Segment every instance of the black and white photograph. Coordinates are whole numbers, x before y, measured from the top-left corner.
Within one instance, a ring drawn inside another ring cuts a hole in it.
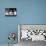
[[[33,46],[34,46],[35,43],[37,46],[37,44],[42,45],[40,43],[46,42],[46,25],[37,25],[31,24],[33,25],[29,24],[19,24],[18,27],[18,37],[20,44],[20,46],[31,46],[33,43]]]
[[[16,16],[16,8],[5,8],[5,15],[8,16]]]

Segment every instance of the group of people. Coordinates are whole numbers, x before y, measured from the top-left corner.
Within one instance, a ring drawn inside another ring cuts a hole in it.
[[[5,15],[16,15],[16,9],[14,8],[7,8],[5,11]]]

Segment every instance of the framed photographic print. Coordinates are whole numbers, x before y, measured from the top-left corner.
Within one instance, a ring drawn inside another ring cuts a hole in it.
[[[46,24],[19,24],[18,27],[18,41],[20,42],[21,40],[25,40],[38,41],[46,41]]]
[[[16,10],[17,12],[16,8],[5,8],[5,15],[8,16],[16,16]]]

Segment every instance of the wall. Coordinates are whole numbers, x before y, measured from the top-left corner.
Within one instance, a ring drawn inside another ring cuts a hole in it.
[[[46,0],[0,0],[0,44],[7,44],[8,42],[7,35],[8,37],[9,32],[16,32],[16,34],[18,30],[17,29],[17,24],[46,24]],[[13,7],[17,8],[17,16],[15,17],[6,17],[4,13],[5,13],[5,8],[10,8],[8,7],[12,8],[11,7],[15,8]],[[17,43],[17,40],[16,41]]]

